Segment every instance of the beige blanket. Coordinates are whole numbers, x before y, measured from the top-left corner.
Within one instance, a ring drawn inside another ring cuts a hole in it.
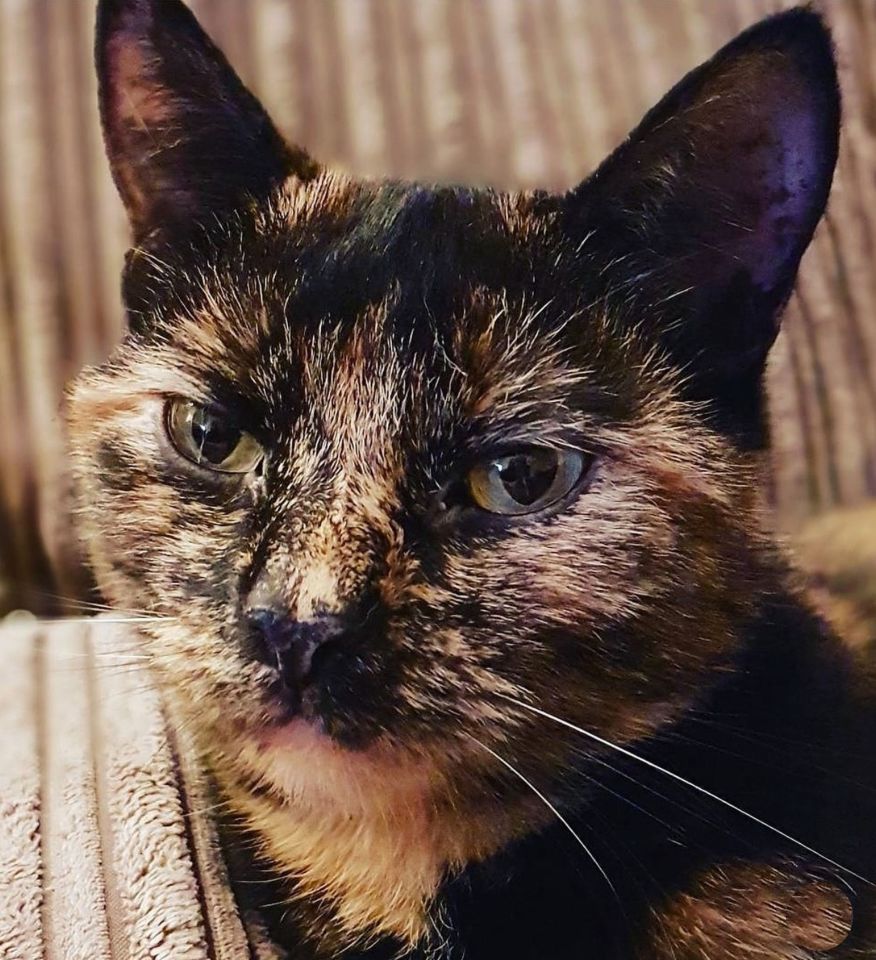
[[[254,918],[239,915],[209,811],[214,801],[185,730],[174,728],[136,650],[133,628],[99,619],[50,625],[30,624],[0,627],[0,960],[265,960],[282,956],[267,941]]]

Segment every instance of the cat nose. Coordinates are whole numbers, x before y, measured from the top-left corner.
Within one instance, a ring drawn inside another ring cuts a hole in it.
[[[304,621],[295,620],[279,611],[268,608],[258,608],[249,611],[247,617],[254,634],[256,658],[277,669],[284,684],[290,691],[299,692],[312,680],[318,671],[320,662],[346,631],[341,617],[330,614],[318,614],[312,618]]]

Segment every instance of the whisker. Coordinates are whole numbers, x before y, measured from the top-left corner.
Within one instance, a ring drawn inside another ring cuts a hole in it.
[[[697,820],[714,830],[731,835],[730,829],[711,819],[703,813],[686,805],[675,798],[661,792],[652,786],[638,779],[630,773],[612,765],[602,758],[588,757],[589,760],[608,770],[610,774],[621,778],[629,782],[636,788],[645,792],[663,803],[680,811],[684,814]],[[673,834],[684,833],[679,827],[660,821]],[[594,782],[601,783],[596,778]],[[701,849],[701,845],[697,844]]]
[[[102,677],[119,676],[129,674],[143,673],[148,667],[142,661],[132,662],[124,660],[108,662],[88,662],[85,658],[71,659],[61,663],[48,665],[48,670],[51,674],[59,676],[74,676],[86,674],[92,669]]]
[[[24,587],[35,595],[48,600],[56,601],[70,607],[87,610],[112,612],[149,615],[155,611],[139,608],[128,607],[123,611],[118,607],[99,601],[72,597],[44,590],[35,589],[30,585],[19,582],[18,585]]]
[[[497,696],[546,719],[557,723],[670,778],[718,803],[764,828],[848,875],[872,887],[873,881],[844,866],[821,852],[751,813],[703,787],[666,768],[596,734],[534,706],[497,692]]]
[[[95,701],[98,705],[104,706],[113,703],[121,698],[138,697],[146,695],[158,695],[154,683],[147,682],[139,685],[112,690],[100,689],[96,692]],[[133,675],[141,671],[121,671],[114,676],[122,679],[126,674]]]
[[[151,661],[155,658],[149,654],[141,654],[117,652],[104,652],[94,652],[90,657],[95,660],[116,660],[120,659],[131,662],[136,661]],[[83,655],[84,659],[89,659],[88,655]]]
[[[752,737],[744,737],[739,733],[732,734],[757,746],[771,751],[773,756],[769,759],[752,757],[731,749],[677,733],[672,732],[668,735],[675,741],[710,750],[741,760],[750,764],[772,769],[791,770],[795,769],[784,760],[785,755],[778,746],[770,745]],[[876,788],[855,779],[807,758],[807,769],[828,775],[835,781],[840,781],[868,793],[876,793]],[[809,792],[813,792],[812,784],[808,785]]]
[[[138,615],[127,617],[71,617],[38,619],[33,622],[42,625],[65,624],[87,624],[93,626],[99,626],[105,624],[118,624],[164,622],[174,622],[179,618],[162,616],[145,616]]]
[[[614,858],[622,863],[621,859],[617,852],[617,848],[623,851],[636,867],[637,866],[648,882],[662,895],[666,892],[654,875],[645,865],[629,845],[617,836],[617,831],[613,831],[616,845],[614,849],[607,841],[606,836],[602,836],[602,841],[608,848],[609,852]],[[640,812],[648,816],[652,816],[649,812],[620,793],[615,791],[593,778],[588,778],[594,785],[603,789],[620,801],[630,804]],[[644,888],[640,880],[632,872],[631,877],[639,890],[644,892]],[[598,818],[607,827],[605,818]],[[658,817],[652,818],[666,826]]]
[[[643,791],[661,803],[705,825],[709,828],[737,840],[754,851],[757,849],[756,844],[744,836],[733,832],[729,826],[707,816],[705,812],[696,809],[638,779],[632,774],[618,767],[614,766],[604,759],[592,756],[581,751],[581,756],[590,762],[606,769],[612,776],[619,777],[631,784],[636,790]],[[671,823],[622,794],[611,789],[597,777],[592,777],[592,782],[622,800],[662,826],[667,832],[667,838],[675,842],[683,842],[710,856],[708,847],[701,841],[692,836],[684,825]]]
[[[678,832],[675,827],[652,812],[648,810],[627,796],[604,783],[597,777],[585,775],[586,780],[594,786],[664,827],[670,834]],[[620,773],[614,768],[606,764],[607,769],[614,774]],[[631,778],[632,782],[642,789],[648,788]]]
[[[566,828],[581,847],[597,869],[608,885],[619,904],[620,899],[612,881],[596,857],[564,816],[545,794],[540,791],[534,784],[511,764],[492,749],[477,738],[470,734],[466,735],[492,756],[515,776],[519,778],[548,808]]]
[[[823,753],[831,757],[839,756],[868,763],[873,759],[871,755],[861,751],[855,751],[832,744],[815,740],[803,740],[749,728],[732,725],[704,715],[693,714],[686,719],[692,722],[712,727],[724,731],[738,738],[757,745],[764,745],[779,753],[784,746],[802,747],[810,751]],[[826,772],[833,773],[827,768],[820,768]],[[771,747],[769,741],[774,742]]]
[[[42,618],[33,618],[23,622],[26,626],[39,627],[50,627],[58,625],[87,625],[94,628],[103,625],[126,624],[165,622],[176,622],[177,618],[169,617],[147,617],[143,616],[110,618],[104,617],[86,616],[82,617]]]
[[[183,816],[188,818],[197,817],[202,817],[235,811],[230,801],[218,801],[214,803],[199,807],[193,807],[183,811]]]

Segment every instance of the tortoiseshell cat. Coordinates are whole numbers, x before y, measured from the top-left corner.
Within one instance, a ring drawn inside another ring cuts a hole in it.
[[[800,8],[757,24],[680,83],[595,174],[565,196],[369,181],[330,172],[284,141],[179,0],[102,0],[96,37],[102,114],[112,168],[134,228],[123,284],[131,331],[108,363],[81,376],[71,394],[71,417],[89,547],[103,592],[116,606],[156,613],[143,638],[171,698],[196,727],[221,788],[244,829],[256,838],[273,900],[289,901],[273,929],[302,958],[463,958],[470,960],[791,960],[875,956],[873,718],[866,671],[806,606],[758,514],[758,464],[764,444],[761,374],[800,260],[825,206],[838,150],[839,100],[830,37],[816,13]]]

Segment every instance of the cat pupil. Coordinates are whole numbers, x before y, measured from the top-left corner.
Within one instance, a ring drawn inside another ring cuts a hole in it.
[[[518,503],[524,505],[532,505],[550,489],[556,477],[558,466],[557,458],[548,454],[521,453],[504,458],[496,462],[495,467],[499,477],[509,496]]]
[[[240,439],[240,433],[224,423],[210,411],[206,409],[197,409],[192,415],[190,427],[195,449],[197,449],[200,461],[206,461],[213,464],[221,464],[233,453]]]

